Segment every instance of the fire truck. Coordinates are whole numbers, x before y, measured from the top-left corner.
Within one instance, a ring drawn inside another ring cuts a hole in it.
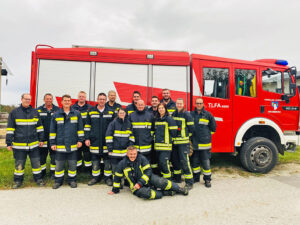
[[[231,153],[239,156],[243,167],[252,172],[266,173],[274,167],[278,160],[278,153],[283,155],[286,150],[294,151],[299,142],[299,91],[296,85],[296,67],[288,67],[287,60],[265,59],[251,61],[232,59],[196,54],[190,54],[184,51],[141,50],[84,46],[72,46],[72,48],[56,48],[46,45],[37,45],[32,54],[31,77],[30,91],[32,96],[32,105],[36,107],[42,104],[44,95],[49,92],[53,94],[55,104],[60,105],[62,94],[70,94],[74,103],[79,91],[86,91],[88,100],[91,104],[95,103],[98,93],[115,90],[117,94],[117,101],[124,106],[132,103],[132,93],[136,90],[140,92],[143,100],[150,106],[151,97],[155,95],[161,98],[162,89],[166,88],[170,89],[172,99],[184,98],[186,110],[194,110],[196,97],[203,97],[205,108],[213,114],[217,123],[217,130],[212,139],[212,153]]]

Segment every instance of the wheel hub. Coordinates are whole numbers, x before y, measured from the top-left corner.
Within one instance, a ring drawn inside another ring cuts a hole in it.
[[[271,161],[272,156],[272,152],[268,146],[262,145],[258,145],[260,146],[256,146],[251,152],[251,156],[250,154],[251,160],[256,166],[260,167],[264,167],[270,163]]]

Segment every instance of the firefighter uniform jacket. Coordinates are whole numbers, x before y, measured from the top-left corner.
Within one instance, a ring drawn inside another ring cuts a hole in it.
[[[44,143],[43,147],[47,147],[48,145],[50,129],[51,118],[54,113],[59,110],[59,107],[52,105],[52,108],[49,112],[45,106],[45,104],[41,105],[43,106],[38,107],[38,112],[41,119],[42,124],[44,128],[44,137],[46,141]]]
[[[157,117],[158,115],[158,110],[154,111],[153,108],[154,107],[150,107],[148,110],[148,112],[152,113],[154,117]]]
[[[132,162],[127,156],[118,163],[115,173],[114,178],[113,187],[112,191],[115,193],[118,193],[120,189],[122,177],[125,176],[125,179],[129,182],[131,191],[135,193],[136,189],[134,189],[135,184],[139,184],[142,187],[148,184],[150,178],[152,174],[151,168],[149,163],[145,156],[138,154],[136,160]]]
[[[110,156],[113,157],[117,158],[121,158],[125,156],[127,152],[127,147],[134,144],[135,140],[133,135],[132,132],[132,126],[130,122],[126,117],[124,121],[118,117],[115,119],[110,123],[106,132],[106,142],[108,151]]]
[[[116,114],[117,114],[119,109],[121,108],[121,105],[115,102],[114,102],[113,106],[110,106],[108,101],[107,103],[106,101],[105,106],[106,109],[107,107],[108,111],[111,111]]]
[[[126,107],[127,116],[128,115],[130,115],[132,113],[137,110],[137,109],[134,103],[131,104]]]
[[[211,148],[211,136],[216,130],[216,122],[214,118],[210,112],[206,111],[203,107],[199,114],[195,108],[195,111],[191,112],[191,114],[194,119],[195,129],[192,136],[193,149],[196,150],[210,150]]]
[[[176,109],[174,113],[172,115],[173,119],[175,120],[178,127],[177,136],[172,140],[174,140],[174,144],[188,144],[189,142],[189,137],[193,135],[192,134],[194,129],[194,121],[192,117],[189,112],[186,111],[180,112]]]
[[[171,116],[165,116],[161,118],[160,117],[155,119],[155,123],[154,130],[155,130],[154,137],[154,149],[158,151],[171,151],[172,149],[172,138],[176,137],[177,135],[178,126],[174,120]]]
[[[176,108],[176,104],[170,97],[170,100],[166,106],[167,106],[167,109],[169,113],[169,115],[171,115],[175,112]],[[161,103],[164,103],[163,99],[162,98]]]
[[[100,112],[97,107],[98,105],[94,106],[96,107],[92,107],[88,113],[88,115],[84,129],[85,133],[85,138],[86,140],[90,140],[91,145],[90,146],[90,152],[93,153],[97,154],[108,153],[106,145],[105,138],[106,131],[110,122],[112,122],[112,121],[114,117],[114,111],[109,111],[109,110],[105,105],[104,111]]]
[[[44,129],[42,125],[41,120],[39,116],[38,111],[30,106],[26,108],[21,105],[12,111],[9,115],[7,128],[6,141],[7,146],[11,146],[15,149],[26,151],[37,148],[39,143],[40,142],[44,141]]]
[[[87,103],[81,107],[81,106],[78,105],[78,100],[73,106],[72,104],[72,108],[75,110],[79,111],[81,115],[83,123],[83,127],[86,123],[86,119],[88,114],[88,111],[93,107]]]
[[[138,110],[134,112],[129,115],[129,121],[131,122],[133,130],[133,135],[135,138],[135,146],[138,150],[140,152],[144,154],[148,154],[151,152],[152,142],[153,139],[152,136],[154,132],[153,125],[154,119],[153,114],[144,109],[145,110],[141,111]]]
[[[63,107],[53,114],[51,121],[50,128],[50,133],[49,137],[51,146],[56,145],[57,150],[55,151],[65,153],[71,152],[77,150],[77,142],[83,142],[84,138],[83,123],[80,113],[71,108],[68,115],[63,111]]]

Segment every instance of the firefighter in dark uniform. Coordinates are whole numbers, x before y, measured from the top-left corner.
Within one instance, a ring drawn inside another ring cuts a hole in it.
[[[174,180],[177,182],[181,182],[181,170],[183,171],[186,185],[190,190],[193,186],[193,174],[191,169],[189,160],[190,144],[190,138],[192,135],[194,128],[194,122],[189,112],[185,111],[184,105],[184,101],[182,98],[178,98],[176,102],[176,111],[172,115],[178,126],[177,137],[174,138],[172,156],[171,154],[171,159],[174,171]]]
[[[133,145],[135,141],[132,130],[132,126],[130,122],[126,116],[126,111],[122,108],[120,108],[118,112],[118,117],[113,120],[109,125],[106,132],[106,138],[105,136],[109,156],[111,160],[113,174],[116,168],[118,163],[126,156],[127,148],[129,146]]]
[[[88,184],[90,186],[95,184],[101,180],[101,170],[100,165],[101,159],[103,159],[104,165],[104,181],[108,186],[112,186],[112,170],[107,148],[105,141],[105,134],[109,124],[114,118],[114,111],[110,111],[105,104],[107,98],[105,93],[100,93],[97,98],[98,104],[94,107],[90,109],[85,126],[84,131],[85,129],[85,142],[87,146],[89,146],[92,157],[92,178]]]
[[[211,136],[216,130],[216,123],[214,118],[210,112],[206,111],[204,107],[204,103],[202,98],[196,98],[196,106],[195,111],[191,112],[191,114],[194,119],[195,128],[192,137],[193,150],[193,154],[191,157],[191,163],[193,171],[194,182],[200,182],[200,172],[201,174],[200,162],[202,165],[203,179],[204,179],[206,187],[211,187],[211,170],[210,166],[211,150]]]
[[[89,150],[88,145],[87,147],[83,141],[82,145],[83,146],[79,148],[77,152],[77,169],[79,172],[82,167],[82,166],[84,162],[84,167],[85,171],[91,173],[91,168],[92,164],[91,159],[91,154]],[[81,114],[81,115],[83,122],[83,126],[85,126],[86,120],[88,113],[88,112],[92,106],[87,103],[86,100],[86,94],[84,91],[80,91],[78,95],[78,101],[71,107],[75,110],[79,111]]]
[[[115,114],[117,114],[119,109],[121,108],[121,105],[117,103],[116,103],[115,99],[116,101],[116,92],[114,90],[110,90],[108,93],[108,100],[105,105],[105,107],[108,111],[112,111]]]
[[[135,138],[135,142],[134,146],[138,149],[138,152],[145,156],[150,163],[151,161],[152,143],[154,130],[153,129],[154,123],[154,118],[152,114],[145,109],[145,104],[143,100],[138,100],[137,105],[136,103],[137,109],[137,110],[129,115],[129,121],[131,122],[133,130],[133,135]]]
[[[176,137],[178,128],[176,123],[173,118],[169,116],[166,105],[163,103],[159,103],[158,108],[159,113],[158,114],[155,119],[155,126],[154,131],[155,129],[154,138],[155,136],[154,146],[160,171],[162,176],[167,179],[171,179],[171,173],[169,163],[170,157],[171,159],[172,143],[172,138]]]
[[[154,141],[152,141],[151,161],[151,165],[152,171],[154,174],[159,174],[158,164],[157,160],[156,151],[154,149]],[[151,106],[148,110],[149,113],[150,111],[153,115],[155,119],[158,115],[158,110],[159,98],[156,96],[152,96],[151,101]]]
[[[31,162],[32,171],[34,179],[39,186],[43,186],[44,184],[42,179],[40,161],[40,153],[38,147],[43,146],[44,135],[44,131],[38,112],[30,106],[31,100],[31,95],[26,93],[22,95],[21,100],[21,105],[10,113],[8,119],[6,139],[7,148],[9,151],[13,151],[15,162],[14,178],[14,182],[13,189],[19,188],[22,184],[24,177],[24,171],[26,161],[28,154]]]
[[[52,150],[56,151],[55,161],[56,165],[55,170],[55,182],[52,189],[57,189],[63,184],[64,178],[65,163],[68,162],[68,184],[73,188],[77,187],[76,179],[77,171],[77,150],[81,147],[84,140],[83,122],[80,113],[71,108],[71,95],[63,95],[62,98],[62,108],[53,114],[50,126],[50,144]]]
[[[49,153],[50,157],[50,168],[51,176],[54,180],[55,164],[55,151],[51,150],[50,144],[49,141],[49,136],[50,128],[51,118],[54,113],[59,110],[59,107],[55,106],[53,103],[53,95],[50,93],[48,93],[44,95],[44,104],[37,109],[43,126],[44,128],[44,134],[45,140],[43,146],[39,148],[40,152],[40,159],[42,174],[43,178],[46,174],[46,165],[48,153]]]
[[[138,109],[136,107],[137,101],[141,99],[141,95],[139,91],[134,91],[133,94],[133,100],[132,104],[131,104],[126,107],[126,111],[128,116],[132,113]]]
[[[168,111],[169,115],[171,115],[175,112],[176,108],[176,103],[171,99],[170,90],[165,88],[165,89],[162,90],[162,94],[163,98],[161,101],[161,102],[166,104]]]
[[[188,195],[188,188],[180,188],[179,185],[162,177],[160,177],[152,173],[150,165],[148,161],[144,156],[137,152],[137,149],[133,146],[129,146],[127,152],[127,156],[122,160],[121,160],[116,169],[112,191],[108,192],[108,194],[115,194],[120,192],[121,186],[121,180],[124,175],[126,179],[129,183],[131,192],[138,197],[146,199],[159,199],[166,195],[171,196],[177,193],[185,195]]]

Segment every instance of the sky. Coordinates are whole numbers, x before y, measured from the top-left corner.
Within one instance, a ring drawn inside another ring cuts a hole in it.
[[[107,1],[97,0],[82,1],[76,0],[1,0],[0,11],[1,32],[0,41],[0,55],[14,75],[8,77],[8,86],[5,82],[6,77],[2,78],[2,85],[1,104],[18,104],[22,93],[29,92],[30,86],[31,53],[37,44],[46,44],[56,47],[70,47],[74,45],[85,45],[148,49],[179,50],[202,54],[231,58],[250,60],[265,58],[287,59],[290,65],[300,67],[300,20],[299,16],[300,6],[300,0],[254,0],[250,1],[232,0],[197,0],[153,0],[149,1],[143,0],[111,0]]]

